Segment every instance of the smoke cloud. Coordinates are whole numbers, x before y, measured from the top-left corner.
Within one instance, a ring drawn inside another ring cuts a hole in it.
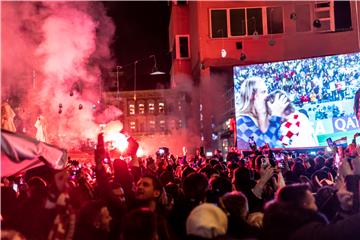
[[[232,69],[230,68],[226,70],[219,70],[213,69],[210,73],[211,77],[203,77],[200,82],[200,99],[203,106],[202,115],[203,113],[204,129],[203,131],[204,135],[204,140],[209,143],[213,143],[210,146],[213,148],[219,148],[213,138],[212,133],[217,134],[218,129],[215,128],[220,125],[226,121],[229,116],[228,112],[231,108],[228,97],[227,98],[226,93],[233,94],[231,91],[233,89],[232,76]]]
[[[140,146],[146,155],[152,155],[157,151],[159,147],[168,147],[173,154],[182,155],[182,147],[186,147],[189,153],[195,152],[195,148],[201,146],[198,122],[198,110],[199,106],[196,101],[198,92],[198,88],[194,84],[191,76],[181,73],[178,74],[173,76],[177,82],[176,87],[172,89],[171,93],[163,96],[167,106],[167,112],[168,126],[166,134],[160,134],[158,133],[141,138],[139,142]],[[178,101],[180,101],[182,106],[181,110],[178,109]],[[182,126],[177,125],[179,120],[182,120]],[[174,125],[169,121],[175,121]]]
[[[64,147],[72,146],[82,139],[90,138],[94,139],[98,131],[97,115],[106,112],[101,102],[102,82],[101,73],[108,70],[114,64],[109,48],[115,32],[115,27],[110,17],[106,16],[106,12],[101,2],[2,2],[2,52],[2,100],[8,99],[17,112],[17,125],[22,125],[19,130],[27,131],[28,135],[34,135],[35,129],[33,125],[37,116],[41,114],[47,119],[50,141]],[[105,116],[99,119],[109,121],[122,113],[114,107],[107,110]]]

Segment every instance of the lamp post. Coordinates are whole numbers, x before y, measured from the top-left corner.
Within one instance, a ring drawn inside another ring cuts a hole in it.
[[[155,55],[151,55],[147,57],[142,59],[135,60],[135,61],[125,65],[121,66],[116,66],[117,87],[117,91],[116,98],[119,99],[119,70],[131,65],[134,64],[134,84],[133,95],[133,99],[136,100],[137,79],[137,64],[140,62],[147,60],[151,58],[154,60],[154,65],[150,74],[151,75],[163,75],[167,73],[158,70],[157,61],[156,62],[156,57]]]
[[[136,66],[138,62],[137,60],[135,61],[134,62],[134,90],[133,97],[135,102],[136,100],[136,82],[137,78],[136,80],[137,75]]]
[[[149,74],[152,75],[164,75],[165,73],[166,72],[162,72],[158,70],[157,63],[155,55],[150,55],[149,58],[153,58],[154,60],[154,65],[151,73]]]

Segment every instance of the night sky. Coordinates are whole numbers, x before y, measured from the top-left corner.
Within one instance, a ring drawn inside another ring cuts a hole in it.
[[[120,77],[120,90],[134,90],[134,61],[138,60],[137,67],[137,90],[161,88],[169,88],[169,74],[171,57],[169,52],[168,35],[168,29],[170,14],[170,7],[168,2],[164,1],[133,2],[123,1],[103,2],[108,12],[108,16],[112,17],[116,26],[116,31],[113,43],[111,49],[118,65],[123,66],[123,73]],[[160,71],[166,72],[168,75],[163,75],[153,76],[149,75],[154,64],[154,60],[148,57],[153,54],[156,55],[157,64]],[[114,90],[114,83],[113,86],[112,90]]]

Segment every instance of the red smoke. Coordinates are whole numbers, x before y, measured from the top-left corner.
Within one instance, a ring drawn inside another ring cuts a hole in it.
[[[106,16],[106,12],[101,2],[2,2],[2,27],[4,31],[2,37],[2,94],[3,98],[8,98],[18,114],[18,124],[22,123],[28,134],[33,135],[35,119],[41,113],[47,120],[49,137],[52,142],[65,147],[73,146],[81,139],[90,138],[94,139],[98,131],[99,122],[95,122],[96,113],[102,113],[101,96],[102,86],[101,71],[108,71],[113,64],[109,48],[115,31],[115,27],[111,19]],[[102,120],[110,120],[122,113],[113,106],[111,112],[107,111],[107,115]]]

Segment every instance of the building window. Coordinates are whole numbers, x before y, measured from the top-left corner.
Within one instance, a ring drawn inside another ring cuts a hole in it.
[[[138,113],[142,115],[146,114],[145,113],[145,105],[144,101],[139,101],[138,106]]]
[[[281,7],[269,7],[266,9],[267,15],[267,30],[268,34],[277,34],[282,33],[284,32],[283,25],[283,8]]]
[[[134,121],[129,121],[129,127],[131,132],[136,132],[136,122]]]
[[[230,9],[230,32],[231,36],[242,36],[246,35],[245,15],[245,9]]]
[[[224,38],[242,36],[260,35],[269,34],[284,33],[283,7],[258,7],[256,8],[240,8],[218,9],[210,9],[211,38]]]
[[[164,114],[165,112],[165,103],[163,102],[159,102],[158,105],[158,113],[160,114]]]
[[[263,31],[262,14],[262,9],[260,8],[248,8],[250,9],[246,9],[247,17],[247,23],[248,35],[263,35]]]
[[[129,101],[128,104],[128,114],[131,115],[135,115],[135,102],[133,101]]]
[[[148,103],[148,113],[150,114],[154,114],[155,112],[155,102],[152,100],[151,99]]]
[[[178,111],[181,112],[182,110],[182,101],[178,101]]]
[[[139,125],[138,130],[139,128],[139,132],[145,132],[145,126],[144,122],[141,122],[137,125]]]
[[[311,19],[310,6],[309,4],[306,4],[302,5],[296,5],[295,8],[296,20],[295,18],[296,30],[298,32],[306,32],[311,31]]]
[[[227,27],[227,11],[226,9],[222,9],[220,10],[211,10],[211,34],[212,38],[223,38],[228,36]]]
[[[186,59],[190,58],[190,46],[189,35],[176,35],[175,48],[176,46],[176,59]]]
[[[183,127],[182,122],[182,120],[180,118],[178,121],[178,128],[182,128]]]
[[[169,129],[173,129],[177,128],[176,120],[172,119],[174,120],[170,120],[169,123]]]
[[[155,120],[150,120],[149,123],[149,131],[155,131],[156,129],[156,124]]]
[[[165,131],[166,129],[166,121],[164,120],[160,120],[159,123],[159,128],[161,131]]]
[[[335,30],[337,31],[348,31],[352,29],[351,6],[351,4],[349,0],[345,1],[334,1],[334,10]],[[358,23],[360,22],[358,21],[357,21]]]

